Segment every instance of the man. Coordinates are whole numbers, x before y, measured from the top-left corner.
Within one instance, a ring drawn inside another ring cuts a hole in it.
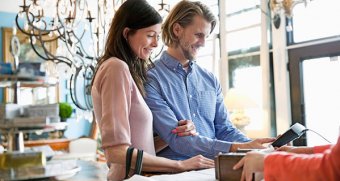
[[[252,141],[233,126],[229,119],[228,114],[223,102],[223,96],[219,82],[213,74],[198,66],[194,61],[200,47],[204,46],[206,38],[213,30],[217,21],[214,16],[206,6],[199,2],[181,1],[170,12],[163,26],[162,37],[164,42],[168,47],[167,51],[163,52],[161,58],[155,62],[155,67],[148,71],[148,81],[145,86],[146,90],[146,101],[153,114],[154,120],[154,128],[156,132],[169,146],[157,155],[172,159],[182,160],[200,154],[213,159],[220,152],[226,152],[235,151],[239,148],[263,148],[262,144],[273,141],[273,139],[259,139]],[[179,120],[192,120],[199,135],[195,136],[178,137],[173,134],[169,134],[177,125]]]

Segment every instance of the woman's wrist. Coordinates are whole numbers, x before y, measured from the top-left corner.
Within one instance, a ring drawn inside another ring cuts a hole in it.
[[[174,171],[172,172],[180,172],[185,171],[183,164],[183,161],[178,160],[177,162],[176,160],[173,168]]]
[[[313,154],[314,152],[313,147],[297,147],[295,153],[304,154]]]

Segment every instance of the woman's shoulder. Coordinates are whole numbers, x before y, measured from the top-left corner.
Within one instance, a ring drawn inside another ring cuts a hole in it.
[[[100,82],[102,80],[106,77],[110,77],[112,79],[119,79],[123,76],[121,75],[128,75],[130,74],[128,66],[125,62],[115,57],[111,57],[111,58],[104,60],[104,61],[100,66],[97,71],[96,77],[95,80]]]
[[[116,71],[118,70],[129,71],[128,65],[125,63],[127,62],[125,62],[120,59],[115,57],[112,57],[108,59],[103,62],[100,68],[101,69],[103,69],[111,71],[116,70]]]

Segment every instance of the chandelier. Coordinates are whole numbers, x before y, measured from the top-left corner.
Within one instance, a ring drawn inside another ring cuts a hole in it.
[[[170,5],[164,2],[164,0],[160,0],[162,1],[158,4],[160,7],[158,10],[158,11],[163,19],[165,19],[165,18],[168,14],[170,10]]]
[[[99,57],[104,49],[105,38],[115,11],[116,7],[120,6],[123,0],[112,0],[114,1],[101,0],[23,0],[18,13],[15,19],[16,27],[23,33],[28,36],[32,48],[39,57],[46,61],[57,69],[62,69],[55,72],[62,72],[59,76],[70,80],[70,91],[72,100],[78,108],[85,110],[92,110],[92,103],[88,89],[90,84],[95,66]],[[52,52],[49,47],[49,44],[56,41],[58,48]],[[85,94],[79,94],[79,81],[83,81],[81,89]]]
[[[286,16],[290,18],[291,16],[292,18],[293,12],[292,14],[293,9],[297,4],[304,3],[304,4],[306,7],[308,3],[312,1],[313,0],[270,0],[270,7],[272,11],[273,11],[275,15],[278,14],[282,11],[283,11]]]
[[[280,15],[282,11],[284,13],[286,17],[291,18],[293,15],[293,9],[297,4],[304,3],[304,4],[306,8],[307,4],[311,2],[313,0],[270,0],[270,3],[269,3],[271,11],[274,13],[273,23],[275,27],[275,28],[279,28],[280,24],[281,24],[281,20]],[[291,26],[289,29],[291,30]]]

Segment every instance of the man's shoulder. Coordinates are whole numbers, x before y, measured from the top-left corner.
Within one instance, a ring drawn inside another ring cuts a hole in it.
[[[205,75],[203,76],[208,77],[215,79],[217,79],[217,78],[212,72],[205,68],[200,66],[196,63],[195,66],[196,72],[201,75]]]
[[[154,64],[154,68],[159,68],[162,64],[162,59],[157,59],[153,62]]]
[[[161,71],[163,71],[164,67],[164,64],[163,64],[161,59],[158,59],[153,62],[154,66],[153,66],[147,71],[147,75],[151,75],[156,74]]]

